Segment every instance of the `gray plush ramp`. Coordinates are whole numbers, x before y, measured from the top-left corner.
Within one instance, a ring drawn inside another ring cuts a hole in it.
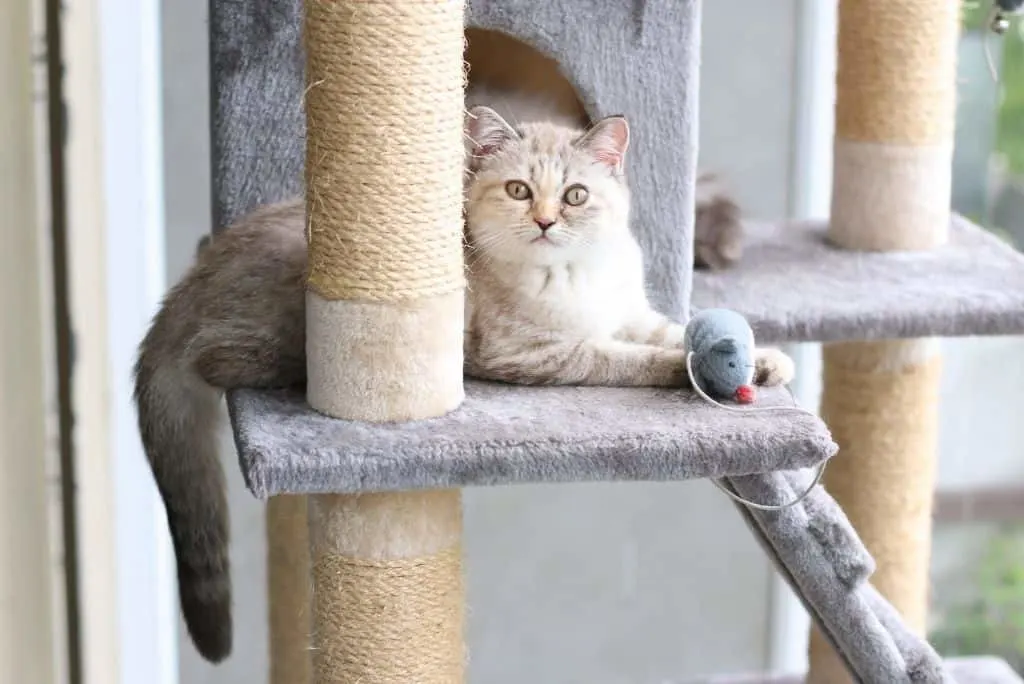
[[[928,683],[940,684],[954,681],[931,646],[908,630],[896,612],[867,581],[874,568],[874,563],[839,506],[819,484],[802,505],[775,511],[762,511],[740,506],[741,513],[782,575],[800,598],[814,621],[845,662],[855,681],[867,684]],[[795,498],[811,482],[809,473],[776,473],[728,478],[729,487],[747,499],[767,504],[782,504]]]
[[[939,336],[991,335],[1024,333],[1024,256],[993,235],[959,217],[953,217],[950,242],[940,249],[913,253],[860,253],[841,250],[825,242],[825,225],[820,223],[758,224],[749,225],[748,248],[741,263],[731,270],[694,274],[694,309],[725,306],[746,315],[761,342],[842,341]]]
[[[300,391],[231,391],[228,401],[243,475],[255,496],[302,493],[337,493],[535,482],[564,482],[606,480],[670,480],[737,475],[810,466],[833,456],[837,448],[824,424],[817,418],[788,411],[739,414],[709,405],[688,391],[640,388],[522,387],[466,380],[466,400],[459,409],[441,418],[397,424],[377,425],[328,418],[311,410]],[[783,390],[760,390],[758,405],[791,405],[791,399]]]

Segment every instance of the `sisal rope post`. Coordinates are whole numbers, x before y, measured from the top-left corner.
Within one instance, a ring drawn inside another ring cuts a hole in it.
[[[310,592],[310,570],[306,497],[295,495],[271,497],[267,502],[266,519],[269,608],[269,646],[270,684],[307,684],[311,681],[310,636],[311,627]]]
[[[464,0],[307,0],[304,5],[307,93],[306,197],[310,259],[307,289],[307,398],[313,409],[337,418],[375,422],[404,421],[441,416],[462,403],[464,288],[462,238]],[[461,492],[443,491],[310,496],[308,506],[312,584],[312,670],[316,684],[459,684],[464,678]]]
[[[837,89],[832,212],[828,238],[840,248],[865,251],[920,250],[941,246],[948,238],[960,3],[956,0],[839,0]],[[826,474],[825,486],[841,505],[878,563],[872,582],[919,635],[926,629],[940,365],[936,340],[923,339],[825,345],[821,412],[841,450]],[[817,631],[811,634],[809,683],[850,682],[844,666]]]

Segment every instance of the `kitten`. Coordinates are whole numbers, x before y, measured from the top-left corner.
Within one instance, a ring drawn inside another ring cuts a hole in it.
[[[477,109],[468,133],[478,142],[467,181],[469,308],[466,345],[469,373],[521,383],[582,383],[616,385],[684,385],[682,328],[651,310],[643,293],[641,252],[626,227],[629,203],[622,172],[629,127],[622,117],[603,120],[586,133],[552,123],[524,125],[518,133],[495,113]],[[304,278],[307,262],[304,207],[300,200],[259,208],[210,240],[198,251],[195,265],[167,294],[138,350],[134,394],[142,443],[166,508],[176,555],[181,607],[193,642],[204,658],[216,663],[229,655],[232,644],[231,589],[228,560],[228,517],[223,474],[217,451],[218,404],[223,390],[240,387],[269,388],[303,385],[305,378]],[[792,376],[792,362],[778,352],[761,351],[757,378],[763,385],[787,382]],[[561,170],[571,175],[568,184],[559,181]],[[553,221],[544,231],[535,221]]]
[[[469,290],[466,297],[466,371],[474,376],[523,384],[572,384],[629,386],[687,386],[683,326],[654,311],[646,298],[642,252],[629,227],[630,196],[624,172],[630,129],[625,118],[613,115],[597,122],[585,132],[554,116],[540,117],[536,101],[509,98],[509,102],[526,106],[513,107],[516,127],[487,105],[472,106],[467,117],[469,172],[465,202]],[[788,383],[793,373],[792,362],[777,350],[762,349],[755,352],[755,373],[760,384]]]

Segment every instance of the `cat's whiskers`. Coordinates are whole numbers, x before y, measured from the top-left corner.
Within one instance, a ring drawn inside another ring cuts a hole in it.
[[[512,237],[506,232],[492,232],[479,237],[474,237],[470,242],[470,249],[474,256],[474,260],[480,267],[485,268],[489,267],[495,260],[495,254],[505,251],[504,248],[508,246],[512,241]]]

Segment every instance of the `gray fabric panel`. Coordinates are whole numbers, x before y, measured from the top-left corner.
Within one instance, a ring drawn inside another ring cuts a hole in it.
[[[716,273],[698,272],[694,277],[694,309],[723,306],[734,309],[748,317],[760,342],[861,340],[937,336],[1024,334],[1024,256],[991,234],[961,218],[953,218],[949,245],[928,252],[864,253],[844,251],[830,246],[824,239],[825,225],[820,223],[758,224],[749,226],[749,247],[737,268]]]
[[[285,493],[318,493],[489,485],[523,482],[556,482],[610,480],[674,480],[807,467],[833,455],[837,448],[824,424],[812,415],[773,412],[738,414],[709,405],[689,391],[677,390],[559,387],[530,388],[466,380],[467,399],[460,408],[441,418],[399,424],[377,425],[329,418],[310,410],[301,392],[240,390],[229,393],[228,401],[241,467],[249,488],[259,497]],[[791,405],[791,398],[783,390],[760,390],[759,405]]]
[[[597,0],[470,0],[468,24],[514,35],[559,62],[567,79],[573,83],[592,118],[624,113],[633,124],[629,168],[633,197],[633,228],[644,250],[650,294],[654,306],[672,317],[686,317],[690,298],[695,175],[697,154],[700,35],[700,0],[633,0],[629,3]]]
[[[591,115],[626,114],[633,123],[629,172],[635,198],[633,224],[646,256],[650,295],[657,308],[679,319],[686,315],[690,297],[694,187],[696,160],[700,0],[640,0],[612,4],[599,0],[576,0],[553,3],[548,0],[471,0],[466,17],[470,25],[500,30],[519,38],[560,61],[569,80],[576,85]],[[304,86],[300,4],[297,0],[211,0],[210,7],[213,159],[215,226],[224,226],[255,206],[301,193],[305,122],[301,104]],[[602,20],[590,23],[579,18],[599,16]]]
[[[297,0],[210,0],[211,134],[214,230],[223,228],[256,206],[292,197],[302,192],[305,128],[305,119],[301,104],[304,82],[301,43],[301,3]]]

